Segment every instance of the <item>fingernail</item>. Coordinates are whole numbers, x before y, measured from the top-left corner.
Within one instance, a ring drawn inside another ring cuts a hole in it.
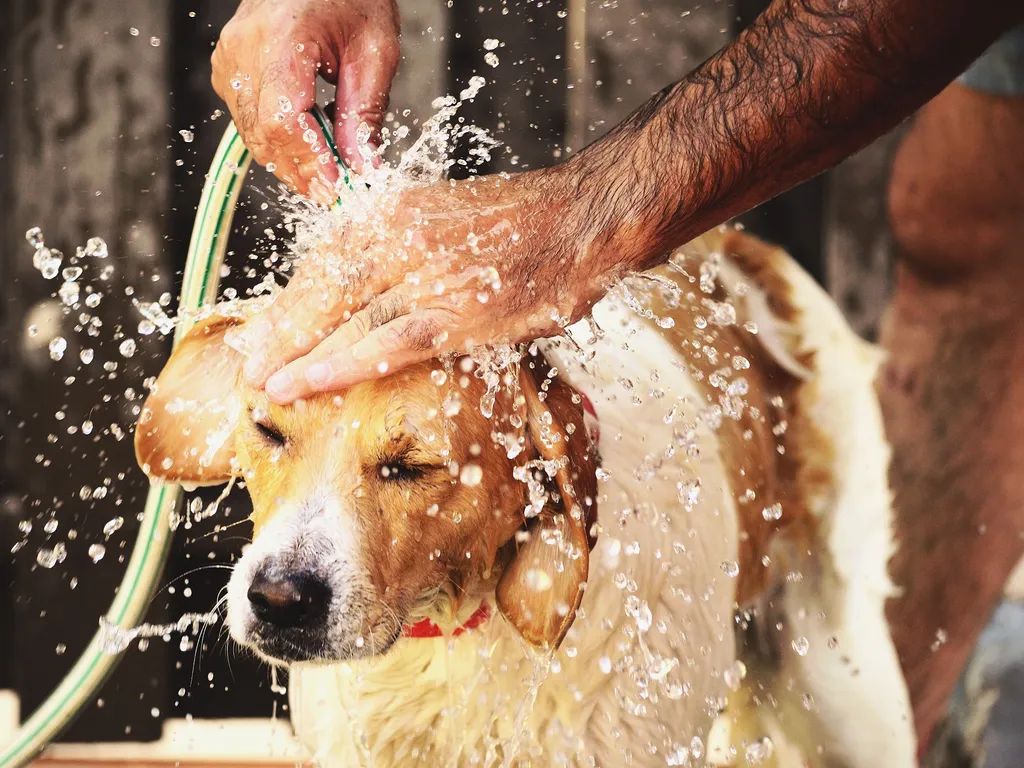
[[[314,363],[308,367],[305,373],[305,377],[310,384],[317,387],[324,385],[328,380],[330,373],[329,367],[325,364],[321,363]]]
[[[292,392],[294,381],[292,375],[286,371],[279,371],[269,378],[265,386],[266,391],[272,398],[282,399],[289,398]]]

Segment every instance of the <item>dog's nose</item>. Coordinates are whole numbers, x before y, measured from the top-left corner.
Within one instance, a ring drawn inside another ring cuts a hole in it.
[[[279,628],[310,628],[325,619],[331,595],[329,587],[311,573],[303,572],[281,576],[272,575],[261,569],[254,578],[247,593],[255,617]]]

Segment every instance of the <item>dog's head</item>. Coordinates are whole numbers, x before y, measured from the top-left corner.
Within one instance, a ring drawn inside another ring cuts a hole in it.
[[[150,477],[190,485],[220,484],[237,475],[243,478],[253,501],[254,540],[236,565],[228,589],[228,623],[233,638],[271,660],[345,660],[383,653],[399,639],[404,625],[425,616],[449,626],[457,614],[490,598],[522,637],[538,648],[556,648],[571,624],[585,588],[596,517],[596,463],[578,395],[537,355],[524,356],[518,371],[505,374],[489,419],[480,411],[487,384],[459,363],[446,375],[440,363],[418,365],[389,377],[283,407],[271,404],[262,392],[244,385],[239,371],[244,358],[225,343],[225,334],[242,320],[217,314],[194,327],[178,345],[145,404],[136,432],[136,457]]]

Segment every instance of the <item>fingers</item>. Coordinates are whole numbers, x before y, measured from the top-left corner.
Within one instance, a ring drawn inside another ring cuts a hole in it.
[[[391,309],[383,309],[375,302],[389,298],[385,295],[354,316],[307,357],[296,360],[269,379],[266,388],[269,398],[276,403],[285,404],[318,392],[327,392],[346,388],[362,381],[373,379],[396,372],[412,364],[437,357],[446,337],[445,330],[451,324],[452,314],[446,309],[431,308],[400,315],[375,326],[377,320],[389,316]],[[380,315],[374,319],[375,306]]]
[[[362,172],[367,155],[371,163],[379,162],[376,155],[369,155],[380,145],[380,134],[388,104],[390,88],[400,60],[399,39],[396,30],[376,32],[368,32],[357,39],[343,52],[337,88],[335,112],[335,140],[344,162],[358,173]]]
[[[332,190],[339,173],[316,122],[307,112],[315,103],[317,73],[323,58],[320,47],[314,43],[302,44],[287,34],[276,34],[267,40],[266,26],[274,20],[257,20],[248,17],[230,22],[224,29],[213,55],[213,87],[226,103],[238,130],[254,159],[299,193],[315,195],[319,202],[330,203],[334,198]]]
[[[272,373],[293,360],[313,349],[331,333],[341,319],[344,310],[336,300],[329,288],[317,285],[314,279],[297,276],[267,309],[249,323],[245,333],[247,347],[252,351],[243,368],[243,374],[250,385],[261,388]]]

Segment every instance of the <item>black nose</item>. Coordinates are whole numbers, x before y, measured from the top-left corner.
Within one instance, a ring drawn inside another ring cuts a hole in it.
[[[255,616],[260,620],[281,628],[310,628],[325,620],[331,595],[329,587],[313,575],[307,572],[279,575],[261,569],[253,579],[247,594]]]

